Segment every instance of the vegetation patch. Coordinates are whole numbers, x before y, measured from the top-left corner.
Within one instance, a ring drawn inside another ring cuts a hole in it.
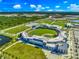
[[[6,31],[8,33],[10,33],[15,34],[23,31],[28,29],[30,27],[24,26],[26,25],[22,25],[17,27],[16,27]]]
[[[13,16],[9,17],[5,16],[0,16],[0,30],[4,29],[15,26],[29,22],[34,21],[40,19],[45,18],[45,16],[34,16],[30,17],[22,16],[18,15],[20,16]]]
[[[68,24],[68,21],[66,20],[57,20],[51,25],[58,25],[64,27],[67,22]]]
[[[49,19],[44,19],[39,21],[38,22],[38,23],[42,23],[51,24],[53,21]]]
[[[44,54],[40,48],[36,48],[29,45],[23,44],[24,43],[19,43],[17,44],[5,51],[5,53],[9,54],[9,57],[12,56],[11,59],[15,58],[14,59],[16,58],[19,59],[17,58],[22,59],[46,59],[45,55]]]

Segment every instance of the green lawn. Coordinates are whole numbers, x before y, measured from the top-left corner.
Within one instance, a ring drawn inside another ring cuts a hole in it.
[[[58,25],[64,27],[65,25],[65,23],[69,22],[66,20],[56,20],[54,24],[53,22],[53,25]]]
[[[17,15],[19,16],[13,16],[9,17],[5,16],[0,16],[0,30],[8,28],[22,24],[29,22],[38,20],[39,19],[46,18],[46,16],[33,16],[31,17],[23,16]]]
[[[19,43],[17,44],[5,51],[6,52],[11,55],[13,55],[13,56],[18,58],[21,59],[46,59],[45,55],[44,54],[40,48],[36,48],[29,45],[23,44],[24,43]]]
[[[51,34],[56,35],[58,33],[56,31],[47,29],[36,29],[31,31],[30,30],[29,35],[33,36],[31,35],[36,35],[40,36],[46,34]]]
[[[12,29],[5,31],[12,34],[15,34],[21,32],[29,28],[30,27],[28,27],[24,25],[20,26],[17,26],[19,27],[13,28]]]
[[[54,22],[52,25],[58,25],[64,27],[65,23],[69,22],[66,20],[56,20],[55,22],[51,20],[49,19],[45,19],[47,20],[41,20],[37,22],[39,23],[41,23],[52,24],[50,23]]]
[[[42,23],[51,24],[53,22],[51,20],[47,19],[45,20],[39,20],[38,23]]]

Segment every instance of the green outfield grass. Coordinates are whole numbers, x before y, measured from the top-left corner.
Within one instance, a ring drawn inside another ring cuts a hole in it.
[[[6,31],[4,31],[8,33],[15,34],[21,32],[28,29],[29,28],[31,28],[24,25],[22,25],[17,27],[16,27]]]
[[[13,58],[18,57],[16,58],[23,59],[46,59],[45,55],[44,54],[40,48],[36,48],[29,45],[23,44],[24,43],[19,43],[17,44],[5,51],[7,53],[14,56]]]
[[[35,35],[41,36],[42,35],[47,34],[51,34],[56,35],[58,33],[56,31],[47,29],[36,29],[29,32],[29,34],[30,36]]]

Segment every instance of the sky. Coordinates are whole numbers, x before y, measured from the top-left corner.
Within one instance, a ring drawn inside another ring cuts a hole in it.
[[[79,0],[0,0],[0,12],[79,12]]]

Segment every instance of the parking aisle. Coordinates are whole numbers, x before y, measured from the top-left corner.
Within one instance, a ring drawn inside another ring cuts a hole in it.
[[[75,47],[74,52],[74,59],[79,59],[79,29],[75,29],[74,32],[74,49]]]

